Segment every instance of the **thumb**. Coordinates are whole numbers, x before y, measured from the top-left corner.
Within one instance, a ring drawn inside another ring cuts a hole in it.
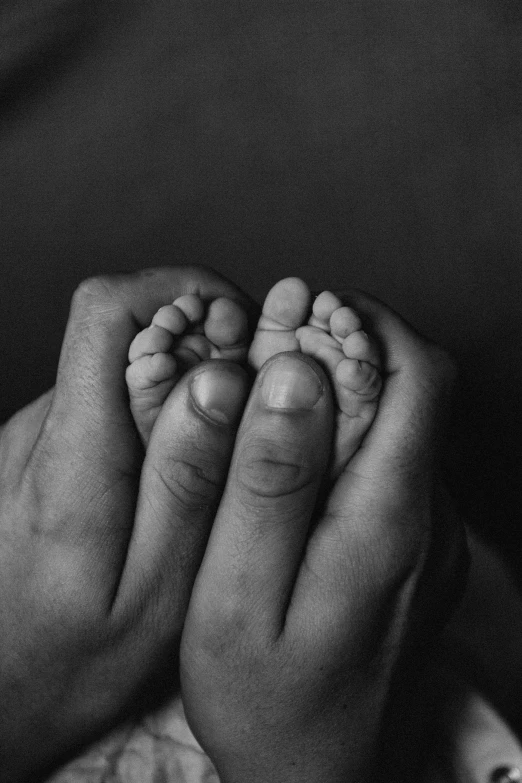
[[[55,518],[47,521],[53,528],[53,536],[65,544],[81,545],[82,556],[101,570],[100,582],[113,589],[112,581],[120,572],[134,521],[134,512],[142,455],[129,409],[125,377],[128,348],[135,334],[148,324],[157,309],[183,293],[194,293],[205,299],[224,295],[239,302],[252,317],[255,306],[238,288],[210,269],[184,266],[150,269],[137,273],[93,278],[81,284],[74,295],[60,359],[56,385],[50,406],[26,467],[26,476],[36,497],[42,497],[50,485],[64,488],[54,502],[64,508],[58,531]]]

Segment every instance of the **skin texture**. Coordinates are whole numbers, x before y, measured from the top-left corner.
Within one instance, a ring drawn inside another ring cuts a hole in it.
[[[0,7],[0,288],[10,291],[0,310],[4,363],[10,367],[0,400],[2,421],[52,385],[71,293],[85,276],[200,260],[233,278],[260,301],[272,283],[284,276],[299,274],[313,287],[356,285],[381,297],[457,358],[462,380],[449,465],[462,512],[501,542],[518,571],[519,534],[516,510],[522,506],[522,488],[518,468],[522,428],[518,391],[522,384],[520,296],[522,285],[522,171],[522,111],[519,97],[522,74],[522,17],[520,0],[302,0],[298,3],[241,0],[220,4],[125,0],[5,0]]]
[[[279,408],[268,412],[260,403],[259,381],[252,392],[234,452],[235,430],[250,388],[243,372],[226,362],[200,364],[179,383],[160,414],[144,462],[123,396],[123,370],[128,343],[161,304],[184,292],[233,296],[253,310],[238,290],[208,269],[151,269],[139,275],[92,279],[79,287],[73,302],[55,389],[11,420],[2,431],[1,584],[1,677],[0,762],[5,783],[33,782],[130,711],[156,703],[155,685],[176,687],[180,638],[190,594],[215,517],[215,529],[196,585],[183,638],[182,669],[186,706],[191,722],[225,780],[292,780],[323,781],[326,769],[330,780],[363,779],[377,746],[393,668],[407,642],[419,580],[431,558],[432,524],[440,521],[433,512],[432,467],[454,369],[444,353],[424,341],[380,303],[353,293],[353,304],[370,319],[383,344],[389,383],[380,415],[361,455],[328,493],[321,516],[308,542],[310,514],[326,463],[333,402],[322,370],[310,360],[293,353],[274,358],[261,375],[266,378],[274,366],[287,379],[304,368],[315,380],[319,398],[313,409],[289,415]],[[318,767],[309,752],[333,729],[330,741],[350,752],[327,757]],[[321,436],[312,452],[299,420]],[[294,728],[283,749],[273,723]],[[228,412],[229,425],[211,419],[216,407]],[[30,758],[22,740],[31,736]],[[307,569],[300,565],[306,544]]]
[[[453,367],[444,353],[415,334],[401,319],[378,302],[354,292],[344,298],[368,318],[384,349],[385,384],[377,416],[360,450],[325,496],[320,490],[328,454],[324,439],[332,427],[332,401],[323,375],[307,358],[288,353],[268,360],[257,379],[240,426],[224,494],[193,591],[183,634],[181,660],[182,692],[189,722],[225,783],[268,781],[374,781],[383,717],[395,665],[413,638],[424,635],[433,616],[424,596],[420,627],[411,628],[423,592],[422,576],[433,564],[435,532],[445,527],[445,563],[451,543],[434,472],[436,452],[453,378]],[[314,407],[299,410],[267,407],[264,390],[272,387],[272,378],[291,371],[304,375],[297,388],[322,388]],[[442,596],[435,579],[430,586],[431,599]],[[387,721],[398,720],[393,703]],[[416,746],[402,747],[412,758]],[[439,569],[446,586],[452,581]],[[389,781],[393,766],[384,766]]]
[[[1,48],[0,187],[0,284],[7,292],[0,314],[6,370],[1,396],[2,419],[52,384],[71,292],[85,275],[195,257],[206,258],[262,296],[274,275],[301,273],[316,287],[324,283],[324,273],[341,285],[348,278],[391,301],[426,333],[451,349],[463,371],[451,465],[455,491],[466,514],[496,537],[519,572],[518,514],[522,499],[517,456],[522,435],[519,389],[522,382],[520,301],[522,180],[519,167],[522,124],[519,100],[522,19],[519,0],[438,3],[373,0],[363,4],[332,0],[303,6],[235,3],[209,9],[207,4],[105,3],[80,0],[6,1],[0,9]],[[510,697],[520,704],[519,682]]]
[[[165,693],[176,686],[179,642],[190,593],[226,475],[235,429],[249,388],[245,372],[231,365],[217,369],[216,386],[225,383],[230,423],[216,423],[197,408],[190,394],[190,377],[184,379],[162,414],[162,427],[150,443],[145,462],[126,400],[124,373],[129,342],[161,305],[184,293],[235,298],[252,312],[252,304],[232,285],[210,270],[189,268],[149,270],[142,274],[87,280],[77,291],[73,301],[55,388],[10,420],[1,431],[0,448],[0,628],[0,766],[4,783],[34,781],[117,721],[121,714],[144,705],[143,692],[153,698],[153,686],[159,682]],[[31,737],[31,754],[23,741]]]

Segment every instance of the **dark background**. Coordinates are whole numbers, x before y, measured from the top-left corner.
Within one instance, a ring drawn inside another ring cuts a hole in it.
[[[522,266],[521,261],[522,14],[520,0],[227,0],[119,0],[109,3],[98,0],[4,0],[0,12],[0,239],[1,421],[52,384],[71,295],[78,282],[91,274],[169,263],[206,263],[227,275],[260,300],[279,277],[300,274],[313,288],[361,286],[394,306],[423,332],[449,349],[460,364],[461,378],[448,463],[451,483],[464,512],[517,562],[521,499]]]

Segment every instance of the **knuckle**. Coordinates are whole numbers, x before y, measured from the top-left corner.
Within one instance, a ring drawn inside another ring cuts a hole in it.
[[[77,287],[73,295],[73,301],[76,305],[83,306],[98,305],[103,302],[112,300],[114,295],[114,285],[109,276],[95,276],[83,280]]]
[[[312,483],[315,477],[314,465],[308,459],[303,450],[299,451],[288,444],[275,444],[269,441],[251,443],[247,443],[242,452],[238,465],[238,481],[245,491],[253,495],[266,498],[273,498],[291,495],[301,490]]]
[[[125,312],[125,302],[118,276],[97,276],[86,279],[80,283],[73,294],[71,310],[72,320],[80,326],[94,324],[111,328],[116,323],[120,321]]]
[[[181,514],[198,510],[204,510],[214,506],[221,488],[210,467],[181,459],[171,459],[164,462],[161,468],[156,471],[161,483],[167,488],[170,500]]]

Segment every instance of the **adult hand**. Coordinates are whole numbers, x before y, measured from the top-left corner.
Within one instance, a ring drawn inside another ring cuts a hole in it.
[[[432,563],[431,552],[441,550],[436,532],[442,528],[435,477],[436,456],[455,370],[445,353],[416,334],[402,319],[375,300],[354,291],[342,298],[360,313],[382,345],[386,380],[377,416],[361,448],[324,499],[320,490],[329,455],[334,411],[326,377],[314,362],[298,354],[281,354],[269,360],[259,374],[240,425],[226,487],[191,598],[181,648],[181,685],[187,717],[198,739],[216,765],[222,783],[375,781],[375,764],[381,738],[381,724],[395,666],[402,651],[420,637],[429,623],[424,576]]]
[[[124,378],[128,347],[135,334],[149,323],[156,309],[183,293],[198,293],[203,299],[219,296],[233,297],[252,312],[252,305],[231,283],[203,268],[181,267],[150,270],[137,274],[87,280],[75,293],[60,360],[56,388],[13,417],[2,429],[0,440],[0,766],[2,783],[37,780],[84,744],[114,724],[140,697],[163,667],[175,678],[181,631],[191,590],[226,477],[236,428],[248,393],[248,378],[240,368],[223,362],[203,364],[180,381],[161,412],[142,467],[143,454],[130,415]],[[212,411],[221,408],[229,419],[214,421]]]

